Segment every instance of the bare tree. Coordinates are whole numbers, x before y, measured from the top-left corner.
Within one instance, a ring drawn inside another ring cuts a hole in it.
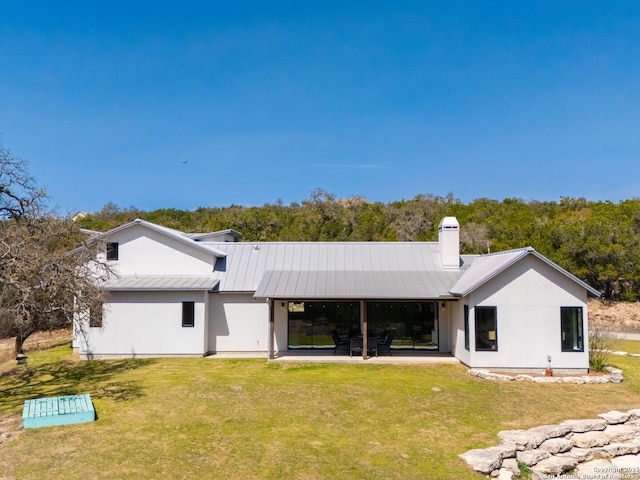
[[[70,246],[77,240],[77,226],[69,219],[61,219],[49,215],[36,218],[24,217],[18,222],[6,221],[0,226],[0,310],[0,337],[16,337],[16,353],[23,353],[23,343],[33,332],[53,330],[72,326],[74,319],[87,315],[100,320],[106,293],[102,285],[110,273],[109,264],[99,261],[97,253],[103,246],[98,242],[85,243],[82,247],[71,250]],[[77,322],[81,325],[89,322]]]
[[[464,226],[460,233],[460,240],[464,253],[490,253],[490,242],[491,242],[487,225],[470,222]]]
[[[418,196],[412,200],[390,205],[387,208],[391,222],[390,227],[394,230],[398,241],[416,241],[419,234],[429,231],[433,229],[433,219],[432,210],[433,204],[430,199],[423,196]]]
[[[23,353],[23,342],[34,332],[51,330],[71,326],[74,320],[92,313],[94,317],[101,316],[102,306],[105,299],[104,281],[111,273],[108,263],[99,261],[97,252],[104,247],[97,241],[87,242],[71,219],[61,219],[52,212],[45,212],[45,191],[38,188],[27,170],[27,162],[14,156],[5,149],[0,148],[0,338],[16,337],[16,353]],[[77,322],[81,325],[89,322]]]
[[[37,187],[33,179],[29,174],[27,169],[28,163],[24,160],[15,156],[0,145],[0,219],[17,219],[37,212],[42,205],[45,197],[45,191]]]

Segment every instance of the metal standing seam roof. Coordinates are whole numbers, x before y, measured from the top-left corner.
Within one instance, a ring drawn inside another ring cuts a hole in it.
[[[402,299],[435,298],[466,295],[526,256],[531,254],[586,289],[592,295],[599,297],[600,293],[530,247],[480,256],[461,255],[462,264],[460,269],[442,269],[438,242],[271,242],[259,243],[237,242],[212,242],[204,240],[212,234],[187,234],[138,219],[96,236],[102,238],[135,225],[141,225],[218,256],[212,276],[122,276],[109,282],[106,287],[112,290],[213,290],[221,292],[255,292],[255,297],[338,298],[395,298]]]
[[[211,291],[217,286],[218,280],[210,276],[125,276],[123,275],[108,281],[105,286],[109,291],[151,291],[182,290]]]
[[[254,295],[260,298],[296,298],[300,299],[311,298],[341,299],[348,298],[375,299],[406,299],[439,298],[447,291],[447,287],[459,276],[459,272],[442,272],[438,274],[431,272],[407,271],[266,271]]]
[[[256,297],[282,297],[349,298],[353,297],[382,298],[437,298],[448,294],[448,289],[460,275],[460,270],[444,270],[440,263],[438,244],[434,242],[280,242],[248,243],[214,243],[215,248],[226,252],[226,258],[215,265],[214,277],[220,280],[218,292],[255,292]]]

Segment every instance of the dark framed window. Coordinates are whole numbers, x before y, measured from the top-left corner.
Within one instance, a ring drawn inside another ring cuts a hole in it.
[[[498,351],[497,334],[497,307],[481,307],[475,306],[475,345],[476,351]]]
[[[116,242],[108,242],[106,246],[106,256],[107,260],[118,260],[118,254],[119,244]]]
[[[103,325],[103,311],[102,307],[89,311],[89,326],[93,328],[101,328]]]
[[[582,307],[561,307],[561,349],[565,352],[584,352],[583,316],[583,311]]]
[[[182,327],[195,327],[195,302],[191,301],[182,302]]]
[[[469,319],[469,308],[468,304],[463,306],[464,310],[464,346],[466,350],[470,350]]]

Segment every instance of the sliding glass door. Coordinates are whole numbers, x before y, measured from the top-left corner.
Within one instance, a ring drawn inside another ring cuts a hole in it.
[[[389,335],[393,336],[392,348],[403,349],[421,349],[438,350],[438,302],[379,302],[367,302],[368,334],[382,339]]]
[[[288,302],[288,348],[292,349],[301,348],[334,348],[335,344],[334,339],[336,335],[344,339],[360,334],[360,309],[359,302],[295,302]]]
[[[348,341],[348,339],[362,334],[360,320],[360,301],[289,301],[288,306],[288,349],[309,348],[334,348],[336,341]],[[393,336],[391,347],[395,349],[415,349],[438,350],[438,302],[409,302],[367,301],[368,335],[382,339]]]

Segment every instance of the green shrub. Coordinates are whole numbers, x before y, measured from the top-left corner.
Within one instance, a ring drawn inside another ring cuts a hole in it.
[[[590,369],[596,372],[603,372],[608,365],[609,353],[612,348],[614,340],[608,331],[600,326],[596,326],[589,332],[589,359]]]

